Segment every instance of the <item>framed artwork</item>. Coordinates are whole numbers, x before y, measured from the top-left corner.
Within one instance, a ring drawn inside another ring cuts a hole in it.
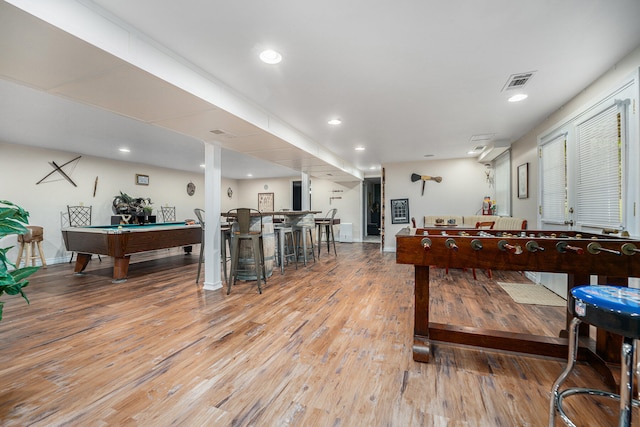
[[[518,198],[523,199],[528,198],[528,163],[525,163],[517,167],[518,187]]]
[[[402,224],[409,223],[409,206],[408,199],[391,199],[391,206],[392,224]]]
[[[274,212],[274,193],[258,193],[258,210],[262,212]]]
[[[149,175],[137,174],[135,175],[136,179],[136,184],[139,185],[149,185]]]

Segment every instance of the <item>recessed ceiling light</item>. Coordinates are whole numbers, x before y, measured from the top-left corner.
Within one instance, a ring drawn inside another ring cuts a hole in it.
[[[507,100],[510,102],[518,102],[523,100],[527,98],[529,96],[525,94],[517,94],[512,96]]]
[[[201,164],[200,166],[201,168],[205,168],[205,164]]]
[[[425,154],[424,157],[432,157],[435,155],[433,154]]]
[[[269,49],[262,52],[261,52],[259,56],[262,61],[268,64],[276,64],[280,63],[282,59],[282,55],[274,50]]]
[[[355,150],[358,151],[364,151],[365,149],[365,147],[361,146],[355,147]]]
[[[335,118],[328,121],[328,124],[333,125],[338,125],[342,123],[341,119]]]
[[[126,148],[120,148],[119,151],[125,153],[129,153],[130,151],[130,149]]]
[[[254,176],[250,173],[246,175],[248,176],[246,177],[250,177]]]

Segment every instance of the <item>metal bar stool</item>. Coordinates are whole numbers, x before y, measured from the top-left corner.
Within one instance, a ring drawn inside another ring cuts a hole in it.
[[[318,240],[317,247],[318,245],[318,259],[320,256],[322,243],[324,234],[326,236],[327,248],[328,253],[330,253],[330,244],[333,243],[334,254],[337,256],[335,241],[334,231],[333,226],[334,218],[337,212],[337,208],[332,208],[334,209],[329,210],[323,219],[316,221],[316,224]]]
[[[594,395],[619,400],[620,406],[618,421],[618,426],[631,426],[632,406],[638,407],[640,402],[632,397],[633,383],[633,363],[636,347],[636,340],[640,338],[640,289],[606,285],[600,286],[580,286],[572,289],[569,296],[568,307],[573,316],[569,333],[569,350],[567,366],[554,383],[551,393],[549,420],[549,427],[555,426],[556,412],[568,426],[575,426],[563,409],[563,398],[578,394]],[[620,394],[590,388],[574,387],[559,391],[560,387],[572,371],[575,365],[578,347],[578,327],[582,321],[594,326],[622,336]]]
[[[227,245],[230,240],[230,232],[231,228],[227,226],[221,226],[221,257],[222,267],[225,281],[228,285],[227,263],[228,259],[227,254]],[[201,226],[202,231],[202,235],[200,247],[200,252],[196,282],[198,284],[201,272],[201,266],[204,260],[205,232],[204,209],[196,208],[194,212]]]
[[[238,208],[228,211],[227,217],[236,217],[236,222],[232,225],[231,236],[231,276],[228,285],[227,294],[230,294],[231,285],[236,283],[237,275],[237,271],[240,254],[240,245],[241,241],[250,241],[250,247],[253,257],[253,264],[255,269],[258,289],[262,294],[261,281],[261,275],[265,283],[267,278],[264,253],[263,236],[262,230],[263,226],[261,212],[255,209],[245,208]],[[251,217],[252,213],[260,218],[260,231],[251,231]]]
[[[47,267],[42,247],[43,235],[43,227],[39,226],[26,226],[28,232],[17,236],[18,243],[20,243],[19,253],[16,262],[16,268],[20,268],[20,265],[23,258],[23,253],[25,254],[24,261],[27,268],[30,262],[34,267],[38,256],[36,253],[36,247],[43,268],[47,268]]]
[[[286,261],[287,265],[293,259],[297,270],[296,242],[294,233],[292,227],[281,224],[276,224],[274,225],[276,240],[277,238],[276,246],[276,250],[278,262],[281,268],[281,274],[284,274],[284,267]]]
[[[313,233],[315,226],[315,220],[312,213],[304,215],[295,222],[289,222],[290,220],[287,215],[287,224],[290,224],[294,233],[296,245],[296,253],[299,258],[301,255],[305,266],[307,265],[308,256],[310,253],[315,264],[316,261],[314,241],[313,237]]]

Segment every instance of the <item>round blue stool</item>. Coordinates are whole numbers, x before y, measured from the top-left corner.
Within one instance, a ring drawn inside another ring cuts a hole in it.
[[[620,401],[619,426],[631,426],[632,406],[640,407],[640,403],[632,397],[633,375],[633,360],[636,348],[636,340],[640,338],[640,289],[605,285],[575,287],[571,290],[567,307],[573,316],[569,332],[569,350],[567,366],[554,383],[551,397],[549,419],[549,426],[555,426],[556,411],[567,425],[576,427],[563,410],[563,398],[577,394],[585,394],[601,396],[615,399]],[[588,388],[572,387],[559,392],[559,388],[573,370],[576,361],[578,346],[578,326],[583,321],[596,327],[622,336],[620,394]]]

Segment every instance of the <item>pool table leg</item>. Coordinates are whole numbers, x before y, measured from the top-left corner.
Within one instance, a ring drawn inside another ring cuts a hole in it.
[[[130,256],[125,256],[121,258],[119,257],[114,257],[113,276],[112,283],[120,283],[126,281],[128,270]]]
[[[82,273],[87,266],[90,260],[91,260],[92,254],[78,253],[77,252],[76,258],[76,262],[74,270],[75,273],[78,274]]]

